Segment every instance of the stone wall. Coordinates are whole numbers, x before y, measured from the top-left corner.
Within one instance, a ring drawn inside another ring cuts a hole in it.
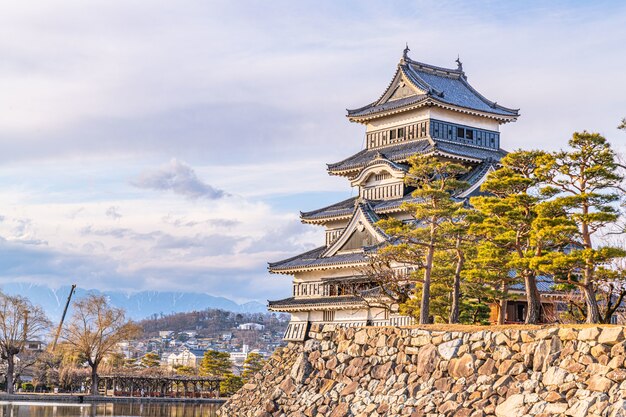
[[[292,344],[276,351],[265,368],[219,410],[222,416],[268,417],[273,416],[328,416],[333,417],[356,416],[470,416],[474,417],[559,416],[583,416],[626,417],[626,345],[623,327],[614,326],[571,328],[550,327],[546,328],[460,331],[440,331],[415,328],[379,328],[339,329],[326,325],[323,329],[313,328],[314,338],[303,344]]]

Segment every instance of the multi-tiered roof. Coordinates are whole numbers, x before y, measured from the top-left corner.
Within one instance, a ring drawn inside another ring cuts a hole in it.
[[[377,100],[365,106],[347,112],[348,120],[367,125],[366,148],[339,162],[328,164],[329,174],[347,177],[353,187],[359,187],[359,195],[323,208],[300,213],[303,223],[327,226],[327,241],[325,245],[291,258],[268,264],[271,273],[292,274],[362,266],[367,260],[367,252],[389,239],[375,224],[379,219],[402,212],[402,203],[412,200],[410,188],[404,185],[402,180],[409,168],[408,161],[414,155],[432,155],[445,159],[456,160],[470,167],[470,172],[462,178],[469,184],[468,188],[456,196],[461,201],[479,192],[479,187],[489,171],[493,170],[506,152],[500,148],[498,125],[515,121],[519,115],[518,110],[507,108],[487,99],[470,85],[458,59],[456,69],[442,68],[409,59],[407,47],[387,88]],[[270,303],[270,308],[285,312],[284,306],[315,303],[314,299],[301,300],[295,297]],[[386,173],[381,178],[390,182],[385,189],[367,189],[366,181],[381,173]],[[364,244],[356,248],[353,241],[357,235]],[[393,126],[392,132],[383,126]],[[355,303],[351,295],[350,304]]]

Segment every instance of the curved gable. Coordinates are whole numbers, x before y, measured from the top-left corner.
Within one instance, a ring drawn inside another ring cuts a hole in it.
[[[378,220],[378,216],[365,204],[359,204],[345,229],[339,238],[323,253],[322,257],[331,257],[343,250],[354,251],[361,250],[366,246],[381,243],[387,240],[387,236],[378,228],[373,224]]]

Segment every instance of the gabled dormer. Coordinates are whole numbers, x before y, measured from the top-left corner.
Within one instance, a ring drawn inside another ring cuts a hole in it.
[[[382,154],[378,153],[374,159],[351,181],[351,186],[359,188],[359,196],[364,199],[369,200],[387,200],[401,198],[404,194],[404,177],[408,167],[404,164],[399,164],[388,160]]]
[[[374,224],[380,219],[369,204],[364,202],[357,202],[355,211],[352,217],[342,233],[323,253],[321,257],[331,257],[340,254],[354,252],[362,252],[364,248],[376,245],[384,242],[388,237],[383,231]]]

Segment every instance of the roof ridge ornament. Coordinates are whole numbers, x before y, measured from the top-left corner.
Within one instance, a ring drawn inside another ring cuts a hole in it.
[[[463,65],[460,59],[460,55],[458,53],[457,55],[457,59],[455,61],[457,64],[457,70],[463,72]]]
[[[408,47],[408,42],[406,42],[406,46],[403,51],[403,58],[404,60],[408,60],[408,53],[410,50],[409,45]]]

